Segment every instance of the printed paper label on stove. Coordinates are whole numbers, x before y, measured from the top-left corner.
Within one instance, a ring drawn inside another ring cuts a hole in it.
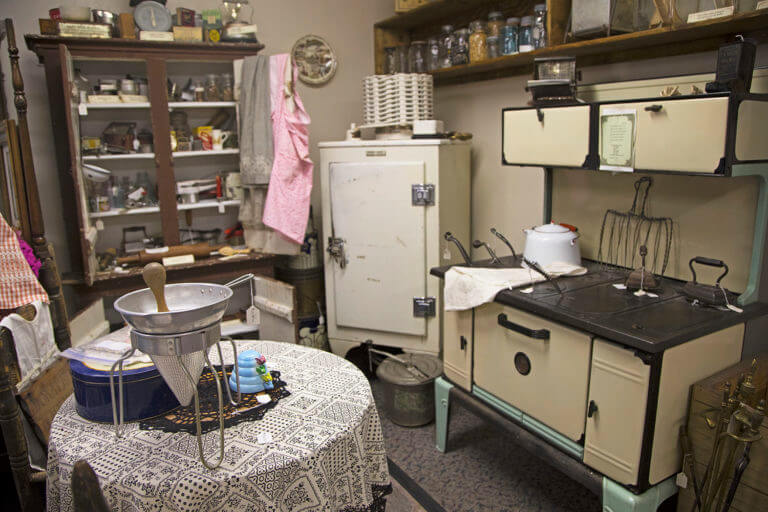
[[[632,109],[605,108],[601,111],[600,122],[599,150],[600,160],[600,170],[624,172],[633,172],[634,166],[636,130],[636,111]]]

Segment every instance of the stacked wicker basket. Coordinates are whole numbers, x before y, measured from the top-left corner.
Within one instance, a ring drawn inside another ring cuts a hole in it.
[[[374,75],[366,77],[364,81],[364,125],[378,127],[410,125],[416,120],[426,120],[433,119],[433,81],[432,76],[427,74],[402,73],[391,75]]]

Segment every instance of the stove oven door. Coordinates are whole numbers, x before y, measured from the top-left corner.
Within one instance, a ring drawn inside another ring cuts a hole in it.
[[[474,382],[479,387],[573,440],[578,441],[584,432],[592,339],[589,335],[527,313],[492,302],[476,309],[474,351]]]

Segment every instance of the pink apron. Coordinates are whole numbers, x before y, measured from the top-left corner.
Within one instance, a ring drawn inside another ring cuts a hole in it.
[[[294,89],[292,97],[285,97],[285,66],[290,65],[290,58],[288,54],[281,54],[270,57],[270,80],[272,111],[273,138],[275,155],[263,215],[263,223],[299,244],[303,243],[310,207],[310,197],[313,181],[313,163],[309,157],[309,139],[308,126],[311,119],[304,109],[303,103]],[[296,69],[294,65],[292,71],[294,82],[296,75]],[[292,112],[289,106],[292,101],[296,105]]]

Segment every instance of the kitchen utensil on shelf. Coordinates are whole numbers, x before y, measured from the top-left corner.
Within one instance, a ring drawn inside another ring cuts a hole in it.
[[[531,269],[535,271],[544,277],[555,289],[559,294],[562,294],[562,290],[556,282],[541,267],[536,261],[530,260],[523,256],[523,262],[526,267]]]
[[[645,265],[647,253],[647,247],[644,245],[640,245],[639,252],[641,259],[641,266],[630,273],[625,283],[626,289],[633,291],[655,291],[659,289],[659,280],[650,272],[646,269]]]
[[[457,247],[465,262],[467,266],[472,266],[472,262],[467,252],[459,240],[454,237],[451,232],[446,232],[444,235],[445,240],[454,243]]]
[[[209,469],[216,469],[224,459],[224,406],[221,380],[225,380],[224,385],[230,404],[237,406],[240,398],[240,377],[236,364],[234,370],[238,401],[233,401],[223,364],[223,358],[220,343],[221,335],[220,322],[233,294],[231,287],[253,279],[252,273],[224,285],[201,283],[186,283],[165,285],[163,273],[153,266],[147,266],[144,273],[145,282],[151,287],[135,291],[122,296],[115,301],[114,307],[131,327],[131,348],[112,367],[110,374],[110,385],[113,408],[113,419],[117,437],[121,437],[124,420],[123,371],[123,362],[138,349],[149,356],[180,403],[186,407],[194,398],[198,455],[203,465]],[[203,448],[198,383],[201,374],[206,366],[213,375],[217,390],[219,425],[219,459],[212,464],[205,458]],[[208,350],[215,345],[222,365],[221,378],[208,357]],[[158,297],[164,293],[168,307],[166,311],[161,311]],[[228,339],[232,346],[236,362],[237,348],[232,340]],[[115,387],[114,373],[118,373],[118,383]],[[116,401],[116,389],[119,397]]]
[[[211,245],[207,243],[198,243],[198,244],[163,247],[143,250],[135,254],[123,257],[117,258],[118,265],[125,264],[145,264],[153,262],[160,262],[164,258],[172,256],[193,255],[196,259],[209,257],[211,252],[218,249],[223,246]]]
[[[478,240],[474,240],[472,244],[474,248],[485,247],[491,257],[492,263],[495,265],[501,265],[501,261],[500,261],[491,247],[485,242]]]
[[[634,183],[635,192],[631,208],[624,212],[612,209],[606,210],[601,227],[597,259],[608,266],[631,268],[635,266],[635,256],[640,245],[645,245],[649,250],[652,257],[650,269],[653,274],[664,275],[668,264],[673,238],[673,220],[668,217],[651,217],[646,214],[649,191],[653,183],[651,177],[642,177]]]
[[[114,13],[110,11],[99,9],[92,9],[91,12],[94,23],[108,24],[113,28],[111,28],[113,36],[117,36],[117,20],[118,16]]]
[[[726,306],[729,304],[727,296],[727,290],[720,285],[722,279],[728,274],[729,270],[728,266],[721,260],[698,256],[693,258],[689,261],[689,265],[692,275],[692,280],[685,285],[682,290],[685,295],[692,300],[695,300],[704,305],[713,306]],[[723,268],[723,272],[717,279],[715,285],[707,285],[698,282],[696,273],[694,267],[694,263],[707,266]]]
[[[579,233],[560,224],[552,223],[522,230],[526,236],[525,246],[523,255],[525,259],[536,262],[540,265],[546,266],[552,263],[559,262],[580,266],[581,262],[580,250],[578,243]]]
[[[490,232],[502,241],[510,250],[514,258],[518,258],[516,252],[514,248],[507,238],[493,227],[491,227]]]
[[[224,256],[230,256],[238,254],[251,254],[251,248],[239,249],[235,249],[230,246],[225,246],[218,249],[219,255]]]

